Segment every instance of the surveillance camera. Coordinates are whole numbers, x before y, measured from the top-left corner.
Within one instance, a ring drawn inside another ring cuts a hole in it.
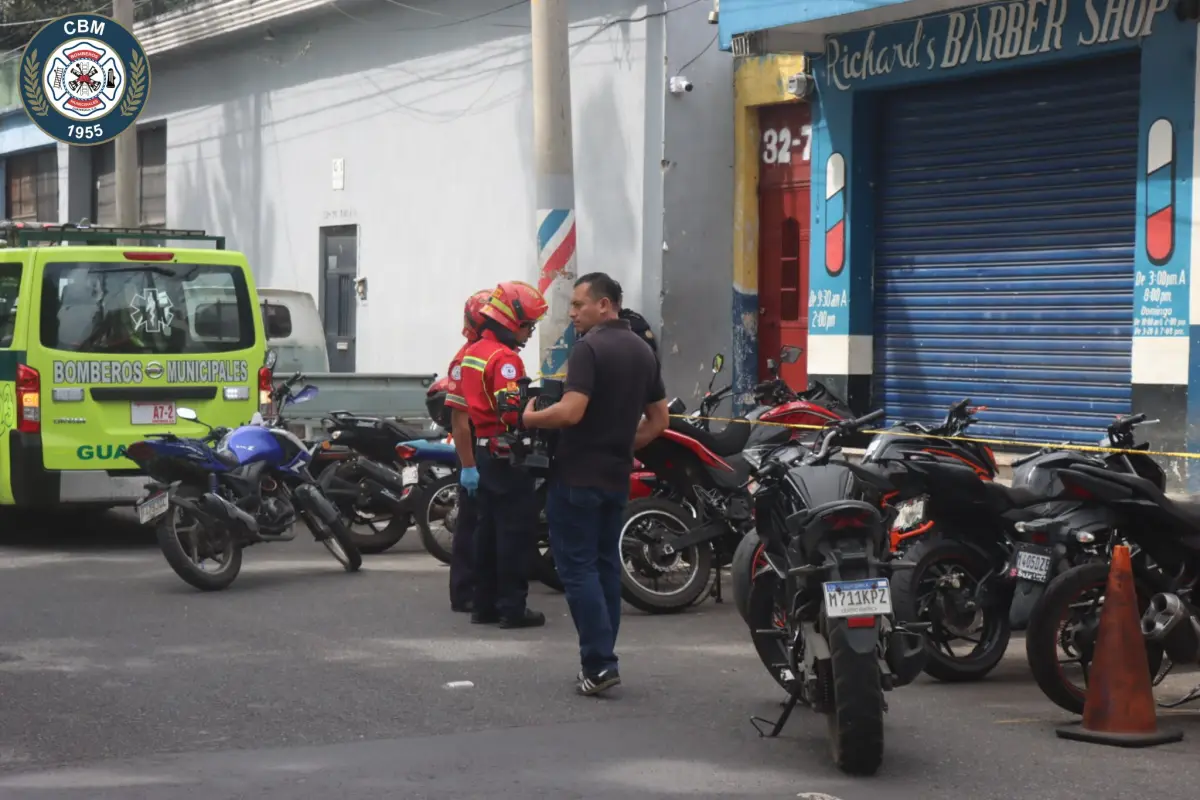
[[[694,87],[691,81],[681,75],[670,78],[669,85],[669,91],[673,94],[678,95],[685,92],[691,92]]]
[[[719,11],[709,11],[707,18],[709,24],[719,24]]]
[[[790,76],[787,82],[787,90],[788,94],[801,99],[805,98],[812,92],[814,85],[813,77],[805,73],[798,73]]]

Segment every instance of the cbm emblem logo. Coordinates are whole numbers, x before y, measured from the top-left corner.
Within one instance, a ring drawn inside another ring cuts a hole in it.
[[[142,112],[149,95],[150,71],[147,55],[132,33],[112,20],[95,14],[77,14],[58,19],[44,26],[29,42],[21,62],[19,80],[23,104],[32,121],[46,134],[68,144],[94,145],[110,141],[131,126]]]

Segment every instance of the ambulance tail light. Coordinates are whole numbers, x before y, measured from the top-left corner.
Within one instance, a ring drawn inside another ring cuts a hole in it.
[[[163,262],[172,261],[176,255],[172,252],[154,251],[148,251],[144,252],[138,251],[126,251],[122,254],[127,260],[147,262]]]
[[[267,418],[272,417],[274,411],[271,399],[273,374],[271,369],[265,366],[259,369],[258,378],[258,382],[260,413]]]
[[[17,430],[23,433],[40,434],[40,375],[38,371],[21,363],[17,367],[16,385],[16,401],[19,409]]]

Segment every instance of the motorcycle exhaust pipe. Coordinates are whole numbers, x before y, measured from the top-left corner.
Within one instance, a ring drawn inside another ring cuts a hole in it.
[[[924,639],[922,634],[896,629],[889,634],[885,657],[885,661],[893,677],[893,687],[907,686],[923,672],[926,662]]]
[[[1200,662],[1200,625],[1187,606],[1174,593],[1161,593],[1153,596],[1141,622],[1142,630],[1147,640],[1161,644],[1165,652],[1172,662],[1178,664],[1192,664]]]
[[[258,524],[255,517],[219,495],[210,492],[203,495],[199,501],[200,508],[211,517],[223,522],[239,526],[248,533],[256,535],[258,531]]]
[[[367,459],[359,459],[358,466],[365,475],[398,495],[404,491],[404,483],[403,476],[398,472],[387,467]]]
[[[412,513],[411,500],[413,493],[414,486],[407,487],[398,494],[388,487],[368,477],[361,482],[357,505],[361,508],[371,508],[378,504],[386,507],[388,511],[397,516]]]

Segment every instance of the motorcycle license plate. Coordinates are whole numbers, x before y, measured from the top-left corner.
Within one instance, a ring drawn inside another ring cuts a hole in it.
[[[414,466],[405,466],[402,470],[402,479],[403,485],[415,484],[418,483],[418,467]]]
[[[1020,545],[1016,557],[1017,578],[1033,581],[1039,583],[1046,583],[1048,579],[1051,565],[1051,556],[1048,548],[1031,545]]]
[[[823,584],[827,617],[834,618],[888,615],[892,614],[892,601],[889,580],[882,578],[856,581],[841,581],[827,582]]]
[[[167,513],[170,507],[168,492],[162,492],[145,499],[135,506],[140,524],[146,524],[153,521]]]

